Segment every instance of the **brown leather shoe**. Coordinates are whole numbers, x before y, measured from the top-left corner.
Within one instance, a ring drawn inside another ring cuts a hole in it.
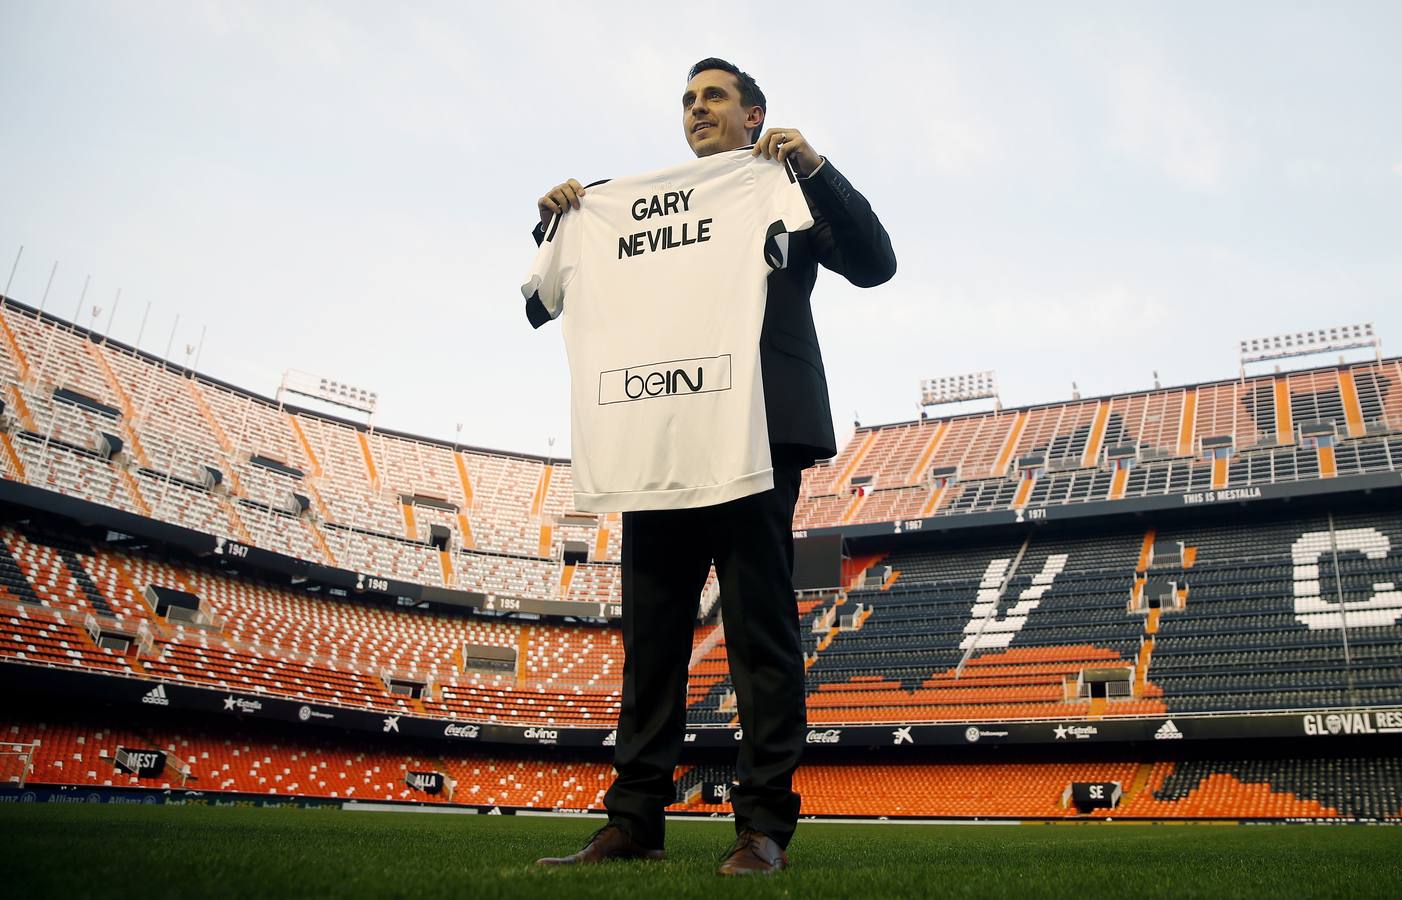
[[[788,863],[786,852],[773,840],[759,831],[747,829],[740,833],[717,870],[717,875],[734,876],[758,874],[768,875],[786,868]]]
[[[619,826],[610,824],[597,830],[582,849],[571,856],[542,858],[536,861],[536,865],[563,865],[600,863],[615,860],[628,860],[632,859],[659,860],[665,859],[665,852],[660,849],[652,850],[639,845]]]

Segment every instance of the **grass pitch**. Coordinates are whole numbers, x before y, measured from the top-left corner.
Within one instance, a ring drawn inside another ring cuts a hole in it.
[[[1319,897],[1402,896],[1402,828],[1355,826],[1208,826],[1096,825],[951,826],[900,824],[803,824],[791,848],[791,870],[765,879],[721,880],[712,871],[733,835],[730,821],[669,822],[667,861],[562,869],[534,868],[535,857],[573,852],[601,821],[595,819],[354,812],[336,810],[18,805],[0,808],[0,857],[6,894],[13,897],[365,896],[611,898],[833,897],[927,896],[932,897]]]

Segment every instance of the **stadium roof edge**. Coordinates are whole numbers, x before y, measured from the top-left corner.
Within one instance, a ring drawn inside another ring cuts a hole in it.
[[[365,424],[324,412],[284,402],[280,404],[274,399],[164,359],[157,355],[64,319],[46,311],[42,311],[0,293],[0,303],[40,320],[63,326],[90,339],[96,337],[125,351],[176,372],[245,396],[273,407],[351,427],[360,431],[372,430]],[[383,427],[374,427],[374,432],[408,440],[486,455],[559,464],[571,462],[569,458],[539,455],[521,451],[503,450],[456,443],[450,441]]]
[[[1008,414],[1077,403],[1088,403],[1205,387],[1222,385],[1243,380],[1240,376],[1234,377],[1131,391],[1118,392],[1090,397],[1047,401],[1000,409],[997,414]],[[859,426],[855,431],[868,432],[917,424],[921,422],[949,421],[987,415],[995,410],[981,410],[946,416],[931,416],[926,419],[914,419]],[[1341,369],[1365,363],[1361,360],[1350,363],[1308,366],[1257,375],[1248,375],[1245,380],[1250,381],[1257,378]],[[1402,361],[1402,356],[1385,356],[1378,360],[1367,360],[1368,363],[1390,363]]]

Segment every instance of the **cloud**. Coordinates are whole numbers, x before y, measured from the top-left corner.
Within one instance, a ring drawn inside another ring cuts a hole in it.
[[[937,174],[949,176],[968,173],[983,163],[988,155],[988,142],[982,131],[970,122],[947,118],[932,119],[924,128],[929,142],[928,162]]]
[[[946,179],[975,175],[996,162],[1003,143],[998,127],[997,110],[971,66],[947,45],[948,37],[937,28],[931,33],[889,35],[879,47],[862,47],[868,65],[862,79],[838,78],[828,88],[871,121],[891,124],[878,132],[883,139],[889,139],[903,163],[918,171]],[[814,121],[832,120],[831,109],[815,108]],[[896,90],[872,92],[870,85],[901,86]]]
[[[1286,164],[1285,171],[1288,180],[1293,184],[1304,187],[1332,187],[1338,184],[1340,174],[1337,167],[1317,159],[1293,159]]]
[[[363,64],[367,53],[374,50],[373,41],[347,17],[331,6],[309,3],[270,8],[246,2],[219,2],[204,0],[191,10],[210,33],[226,39],[250,40],[285,64],[336,69],[352,64]]]
[[[898,332],[918,336],[933,329],[944,335],[998,334],[999,352],[1034,350],[1044,351],[1049,347],[1075,347],[1078,352],[1123,345],[1128,341],[1152,336],[1168,323],[1167,303],[1118,281],[1046,288],[1033,285],[987,280],[937,284],[917,292],[901,291],[898,295],[882,299],[883,318]]]
[[[1402,160],[1400,160],[1392,166],[1392,172],[1402,178]]]
[[[1148,53],[1138,60],[1119,64],[1111,70],[1113,117],[1110,140],[1111,147],[1127,156],[1158,168],[1183,185],[1198,190],[1209,190],[1219,185],[1226,172],[1226,140],[1212,121],[1205,103],[1194,97],[1167,66]]]

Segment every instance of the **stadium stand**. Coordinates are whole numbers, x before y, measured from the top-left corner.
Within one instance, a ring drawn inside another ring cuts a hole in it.
[[[397,745],[313,733],[281,734],[246,723],[191,722],[176,729],[89,712],[76,720],[57,720],[26,712],[10,718],[0,731],[3,741],[37,745],[27,783],[314,797],[539,809],[600,809],[611,775],[607,762],[555,753],[490,752]],[[1104,759],[994,762],[806,763],[796,781],[808,815],[1078,819],[1085,816],[1065,801],[1066,786],[1077,781],[1118,782],[1126,792],[1116,808],[1091,812],[1090,817],[1178,819],[1395,818],[1402,814],[1402,764],[1396,756],[1290,756],[1148,760],[1126,755]],[[705,802],[696,789],[704,783],[730,785],[734,772],[728,765],[705,763],[679,769],[677,813],[725,813],[725,805]],[[169,755],[161,772],[144,778],[116,765],[120,748],[156,749]],[[436,772],[448,777],[448,790],[433,794],[405,782],[411,772]],[[20,773],[10,770],[3,778],[17,784]]]
[[[536,625],[427,613],[317,596],[152,557],[86,547],[51,534],[0,528],[0,578],[13,611],[0,655],[70,667],[123,668],[153,677],[339,705],[460,715],[484,721],[516,720],[553,724],[604,722],[616,716],[622,652],[617,630]],[[139,622],[150,624],[153,636],[149,650],[131,658],[99,651],[71,624],[90,613],[131,623],[124,630],[136,634]],[[205,599],[203,620],[196,623],[157,617],[141,596],[149,585],[177,588]],[[462,671],[465,644],[522,648],[519,666],[505,676]],[[431,678],[441,691],[437,698],[409,701],[390,693],[384,679],[388,672]],[[40,620],[61,644],[59,656],[25,644]],[[63,541],[70,549],[54,550],[54,541]]]
[[[1335,564],[1310,548],[1328,537],[1327,521],[1311,517],[1166,531],[1160,540],[1192,543],[1194,564],[1177,575],[1192,579],[1191,598],[1183,609],[1164,611],[1153,634],[1146,614],[1129,609],[1144,537],[1136,530],[1033,539],[1021,547],[1004,539],[889,555],[893,581],[802,604],[810,651],[810,720],[816,724],[1046,718],[1224,710],[1304,709],[1397,703],[1402,663],[1402,593],[1370,589],[1399,581],[1402,536],[1394,519],[1370,512],[1335,518],[1344,547],[1337,568],[1355,611],[1346,658],[1341,627],[1301,608],[1299,571],[1328,584]],[[441,696],[421,701],[421,710],[550,724],[605,720],[616,709],[622,659],[617,629],[485,621],[453,613],[401,609],[343,598],[325,597],[188,564],[86,544],[32,527],[0,529],[5,597],[30,619],[46,610],[76,626],[88,614],[151,628],[151,646],[128,659],[104,653],[98,666],[136,668],[155,676],[341,704],[403,709],[409,704],[386,693],[383,672],[414,672],[436,679]],[[705,725],[734,721],[722,640],[713,643],[693,667],[692,722]],[[520,669],[487,683],[462,671],[461,647],[465,642],[521,648]],[[141,596],[150,585],[173,587],[205,598],[207,621],[197,624],[159,618]],[[1132,695],[1099,699],[1076,694],[1077,677],[1086,669],[1119,666],[1138,675]],[[44,656],[49,663],[85,667],[94,656],[74,646],[63,661]],[[32,626],[13,615],[7,648],[13,650]],[[848,627],[813,628],[840,616],[853,619]]]
[[[856,816],[1077,818],[1083,815],[1063,801],[1065,789],[1072,782],[1119,782],[1126,791],[1116,808],[1091,812],[1089,817],[1176,819],[1396,818],[1402,810],[1402,767],[1395,758],[1373,757],[1305,758],[1225,759],[1137,762],[1132,760],[982,763],[965,762],[841,765],[807,764],[800,770],[795,788],[803,795],[805,812],[829,816]],[[683,787],[706,782],[729,784],[734,774],[727,766],[711,765],[692,770],[679,780]],[[699,802],[683,803],[681,808],[696,813],[724,813],[726,805]]]
[[[261,546],[319,557],[332,526],[341,527],[335,546],[377,574],[442,585],[431,554],[408,554],[403,541],[424,545],[429,523],[449,527],[457,550],[554,560],[564,539],[582,539],[596,560],[617,561],[619,529],[608,524],[561,525],[571,508],[568,462],[483,452],[381,431],[290,408],[209,380],[9,301],[3,308],[8,393],[23,410],[14,441],[45,482],[83,497],[147,514],[157,481],[163,503],[151,514],[173,520],[198,503],[182,495],[202,490],[206,467],[217,470],[234,504],[225,510],[236,536],[242,525]],[[808,472],[794,526],[801,529],[1013,508],[1121,499],[1173,492],[1397,470],[1402,452],[1402,397],[1390,388],[1402,378],[1402,360],[1386,360],[1092,400],[859,429],[835,460]],[[96,436],[104,431],[126,438],[137,471],[129,478],[96,458]],[[1296,432],[1301,423],[1332,425],[1338,438],[1330,447],[1307,445]],[[1106,447],[1132,444],[1135,463],[1121,470],[1106,466]],[[308,529],[287,528],[289,516],[299,516],[292,493],[308,498]],[[1205,454],[1203,441],[1229,441],[1231,459]],[[553,592],[559,582],[548,579],[516,586]],[[214,503],[205,502],[200,521],[219,522]],[[1036,477],[1024,477],[1023,461],[1038,458]],[[76,393],[87,406],[58,398],[58,390]],[[954,473],[944,485],[930,475],[942,469]]]
[[[1402,470],[1402,359],[1384,359],[1108,397],[859,428],[834,460],[805,472],[795,530],[849,529],[866,536],[844,565],[841,587],[800,596],[810,722],[816,727],[1118,718],[1402,706],[1402,524],[1393,505],[1351,497],[1214,513],[1118,513],[1117,501],[1305,484]],[[432,441],[285,405],[207,378],[8,300],[0,304],[0,468],[6,481],[316,564],[413,585],[567,604],[563,621],[481,615],[273,577],[10,508],[0,526],[0,662],[231,690],[348,708],[485,723],[610,728],[619,711],[622,638],[602,608],[620,601],[621,518],[574,511],[569,462]],[[1065,816],[1065,785],[1092,777],[1127,785],[1117,816],[1395,816],[1399,773],[1373,757],[1147,759],[1128,751],[1120,759],[968,763],[805,766],[799,782],[810,808],[837,815]],[[112,778],[85,748],[120,740],[185,741],[218,766],[220,790],[418,799],[402,775],[423,760],[390,754],[357,761],[345,739],[308,739],[285,753],[273,738],[199,737],[54,724],[46,762],[79,761],[75,783],[100,784]],[[597,806],[608,767],[559,754],[548,769],[508,754],[436,757],[473,804],[581,808]],[[712,613],[697,624],[688,697],[690,727],[737,725],[723,626]],[[682,772],[682,809],[708,813],[690,789],[728,781],[729,770],[705,764]],[[198,615],[157,615],[152,586],[198,596]],[[939,523],[921,540],[892,540],[869,528],[914,520]],[[1022,513],[1081,504],[1085,519],[1037,528]],[[58,718],[8,725],[27,740]],[[999,528],[965,526],[992,511],[1009,516]],[[715,609],[713,572],[702,605]]]
[[[1237,818],[1296,818],[1326,817],[1395,818],[1402,810],[1402,794],[1398,794],[1402,764],[1396,757],[1371,758],[1331,757],[1327,758],[1247,760],[1192,760],[1154,763],[1145,790],[1120,807],[1119,815],[1157,817],[1167,808],[1182,816],[1219,816]]]
[[[1102,399],[860,428],[830,465],[817,467],[806,479],[794,527],[811,528],[993,510],[1027,505],[1050,506],[1395,470],[1402,450],[1402,396],[1392,388],[1402,380],[1402,360],[1390,359]],[[1300,424],[1330,425],[1338,439],[1321,448],[1300,439]],[[1133,466],[1117,470],[1107,465],[1106,447],[1132,446]],[[1022,460],[1039,457],[1037,476],[1019,497]],[[1226,439],[1232,458],[1219,460],[1205,454],[1203,440]],[[940,485],[932,472],[954,472],[952,484]],[[866,483],[868,490],[854,499],[853,485]]]
[[[1402,594],[1395,586],[1402,578],[1402,530],[1395,515],[1341,513],[1330,520],[1322,516],[1241,527],[1225,526],[1182,528],[1167,536],[1197,545],[1197,561],[1191,571],[1191,598],[1186,608],[1162,618],[1149,675],[1165,694],[1170,710],[1195,711],[1370,705],[1397,701],[1402,680]],[[1341,616],[1337,604],[1321,604],[1319,594],[1333,590],[1343,597],[1349,611]]]
[[[380,431],[299,410],[212,381],[8,301],[3,305],[7,388],[21,425],[13,439],[18,459],[6,459],[8,475],[34,483],[48,485],[74,496],[186,525],[193,521],[274,551],[305,558],[340,561],[376,575],[441,586],[446,580],[436,553],[426,547],[430,524],[448,527],[457,556],[476,550],[513,558],[557,559],[563,539],[586,541],[595,562],[617,561],[620,535],[616,517],[599,522],[573,513],[568,466],[523,456],[477,451]],[[127,457],[113,464],[99,457],[97,441],[103,431],[123,438]],[[553,594],[558,578],[537,578],[508,582],[512,590]],[[469,562],[449,567],[448,582],[474,571]],[[563,516],[575,516],[586,524],[556,527]],[[306,498],[304,509],[292,495]]]

